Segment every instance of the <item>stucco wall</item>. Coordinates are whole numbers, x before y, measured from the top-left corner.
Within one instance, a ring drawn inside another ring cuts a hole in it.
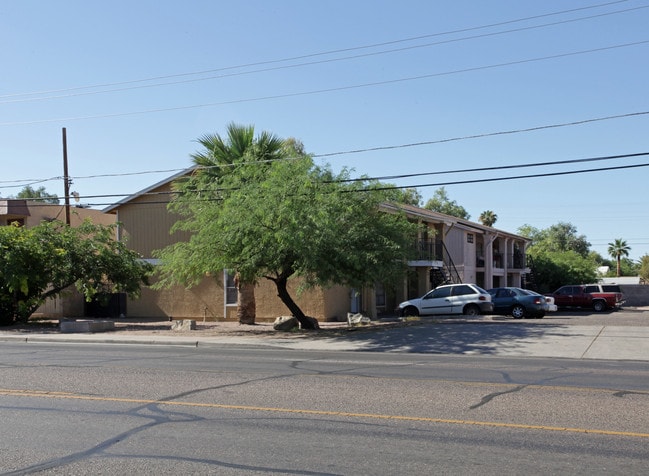
[[[224,306],[224,291],[220,280],[208,277],[197,286],[190,288],[178,286],[157,291],[147,287],[143,289],[141,298],[127,301],[127,317],[171,317],[175,319],[218,320],[236,320],[236,305]],[[330,320],[337,312],[346,315],[335,303],[342,304],[340,300],[330,301],[325,308],[325,295],[336,292],[329,290],[315,289],[298,293],[297,279],[289,283],[289,292],[305,314],[321,320]],[[283,302],[278,298],[275,284],[268,280],[262,280],[255,288],[255,296],[258,321],[273,321],[279,316],[290,314]]]
[[[32,227],[37,225],[44,221],[58,220],[64,223],[65,219],[65,205],[57,205],[28,202],[29,216],[25,218],[25,227]],[[109,225],[115,223],[116,219],[114,215],[104,213],[98,210],[84,208],[70,207],[70,225],[77,228],[85,219],[89,219],[96,224]]]

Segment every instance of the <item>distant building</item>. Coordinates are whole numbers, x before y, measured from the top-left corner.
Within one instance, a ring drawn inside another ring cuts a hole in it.
[[[16,223],[29,228],[39,225],[42,221],[51,222],[56,220],[65,222],[65,205],[49,204],[27,199],[0,199],[0,226],[6,226]],[[48,300],[45,304],[38,309],[34,315],[56,318],[69,317],[84,317],[86,307],[85,300],[77,290],[73,288],[61,295]],[[77,228],[84,220],[89,219],[96,224],[108,225],[115,224],[115,216],[96,210],[85,208],[70,207],[70,225]]]

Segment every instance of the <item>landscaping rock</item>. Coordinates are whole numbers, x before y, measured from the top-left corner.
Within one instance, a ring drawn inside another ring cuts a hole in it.
[[[296,317],[290,316],[280,316],[274,321],[273,328],[279,331],[289,331],[299,327],[299,322]]]
[[[176,321],[173,321],[171,328],[172,330],[177,331],[188,331],[195,330],[196,328],[196,321],[194,320],[180,320]]]
[[[83,320],[60,320],[59,326],[61,333],[79,333],[100,332],[111,331],[115,329],[114,321]]]
[[[354,314],[352,313],[348,313],[347,318],[348,325],[351,326],[369,325],[371,322],[370,318],[366,317],[359,313]]]

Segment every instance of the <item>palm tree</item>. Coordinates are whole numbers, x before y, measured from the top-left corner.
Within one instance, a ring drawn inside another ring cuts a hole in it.
[[[227,136],[223,137],[218,134],[208,134],[201,137],[198,141],[205,150],[196,153],[191,156],[194,164],[198,166],[197,175],[208,182],[217,182],[223,177],[232,171],[232,166],[252,161],[260,163],[259,167],[263,169],[263,162],[284,158],[286,151],[284,141],[269,133],[263,132],[255,139],[254,126],[243,126],[231,123],[227,127]],[[243,281],[238,273],[235,273],[235,283],[237,290],[237,316],[240,324],[255,324],[256,312],[256,307],[254,290],[255,284]]]
[[[479,217],[479,221],[484,225],[490,227],[494,225],[497,220],[497,216],[494,212],[490,210],[485,210],[487,211],[482,212]]]
[[[621,257],[628,257],[629,253],[631,249],[626,242],[626,241],[620,238],[611,243],[609,243],[608,252],[610,256],[616,259],[617,265],[617,277],[621,277]]]

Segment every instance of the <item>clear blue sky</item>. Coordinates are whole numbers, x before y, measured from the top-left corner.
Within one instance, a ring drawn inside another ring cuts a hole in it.
[[[431,175],[389,180],[401,186],[416,185],[426,201],[440,183],[649,164],[649,156],[549,166],[435,175],[443,171],[530,164],[649,152],[649,1],[546,0],[344,1],[271,0],[225,1],[114,0],[109,2],[86,1],[3,0],[0,4],[0,112],[1,196],[16,195],[26,183],[63,197],[62,166],[62,128],[66,127],[71,187],[86,202],[101,208],[190,166],[197,138],[207,133],[222,133],[230,121],[302,140],[308,152],[318,155],[383,147],[387,149],[317,158],[338,170],[345,165],[371,177],[427,173]],[[493,210],[498,216],[496,227],[513,233],[525,223],[543,229],[559,222],[570,222],[592,243],[592,249],[606,256],[607,243],[619,237],[628,241],[634,260],[649,252],[648,166],[628,169],[445,186],[449,196],[467,209],[475,221],[483,210]],[[568,126],[497,135],[493,134],[602,118],[609,119]]]

